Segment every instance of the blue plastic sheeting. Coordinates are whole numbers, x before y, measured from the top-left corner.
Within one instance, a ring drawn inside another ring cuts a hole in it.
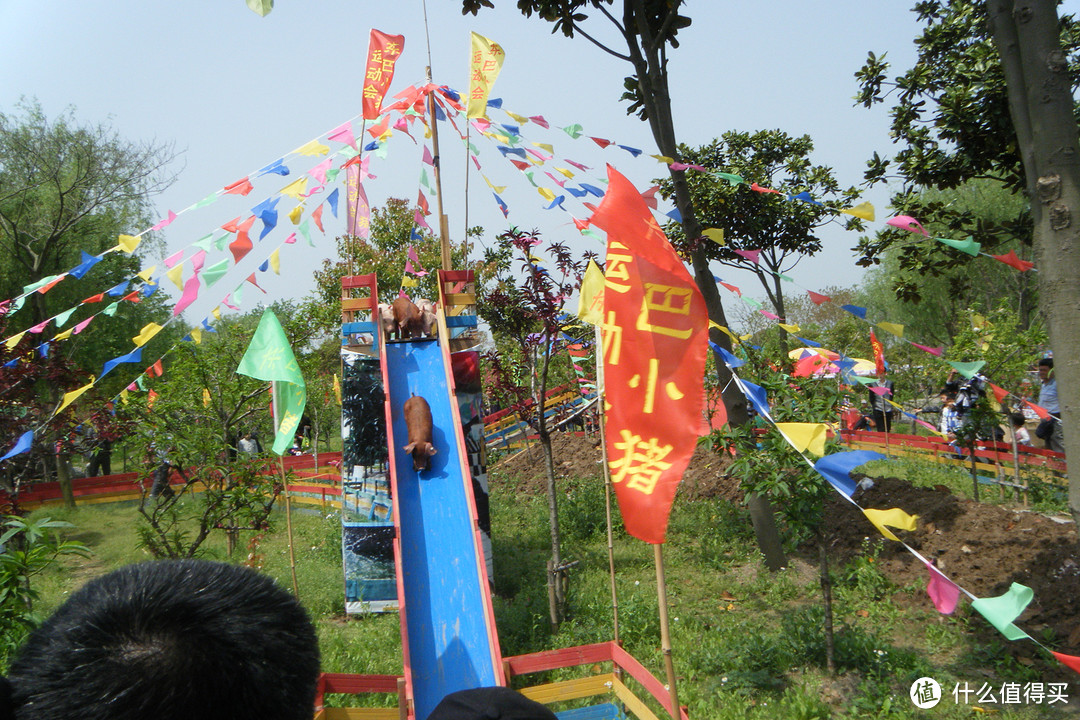
[[[491,644],[495,628],[489,628],[483,599],[488,590],[470,505],[471,480],[459,452],[459,428],[452,409],[453,398],[447,384],[447,370],[439,344],[432,340],[387,343],[386,350],[394,448],[390,448],[397,475],[397,505],[400,517],[401,567],[404,589],[404,607],[416,716],[425,719],[445,695],[458,690],[500,684],[495,668],[499,650]],[[437,450],[427,471],[415,472],[412,457],[402,450],[408,436],[403,416],[403,404],[412,395],[423,396],[430,406],[433,419],[433,444]]]

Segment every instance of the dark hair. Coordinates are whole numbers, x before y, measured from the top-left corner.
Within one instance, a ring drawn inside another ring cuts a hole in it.
[[[318,639],[303,607],[269,577],[240,566],[197,560],[165,560],[128,566],[87,583],[33,633],[18,653],[9,673],[11,700],[0,712],[14,718],[79,718],[83,720],[193,719],[311,720],[319,668]]]
[[[505,687],[486,687],[458,691],[445,696],[428,716],[426,720],[556,720],[556,715],[544,705],[528,698],[516,691]]]
[[[1026,420],[1023,414],[1019,413],[1011,413],[1009,417],[1011,422],[1014,427],[1019,427],[1025,425]]]
[[[1038,366],[1042,367],[1044,366],[1050,368],[1054,368],[1054,363],[1053,358],[1043,358],[1038,361]]]

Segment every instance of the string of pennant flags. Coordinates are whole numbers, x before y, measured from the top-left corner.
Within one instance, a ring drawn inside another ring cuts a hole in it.
[[[908,531],[915,531],[917,516],[911,515],[900,508],[879,509],[862,507],[854,498],[857,486],[850,473],[855,469],[869,462],[888,459],[883,455],[872,451],[860,450],[826,454],[825,445],[829,425],[822,423],[779,423],[772,416],[765,389],[740,377],[736,370],[746,362],[710,342],[711,348],[720,355],[732,373],[734,381],[761,417],[770,423],[809,466],[819,473],[843,498],[861,512],[883,537],[899,544],[923,564],[929,575],[926,592],[939,613],[950,616],[958,605],[961,595],[967,596],[973,608],[1010,641],[1027,639],[1075,672],[1080,673],[1080,658],[1054,651],[1019,627],[1016,622],[1033,600],[1034,590],[1014,581],[1006,593],[996,597],[980,598],[949,577],[930,561],[897,536],[890,528]],[[811,460],[807,453],[820,459]]]

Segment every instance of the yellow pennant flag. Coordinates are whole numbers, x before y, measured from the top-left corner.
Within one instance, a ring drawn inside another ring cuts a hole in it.
[[[165,273],[168,278],[174,283],[178,289],[183,289],[182,275],[183,271],[183,264],[179,264]]]
[[[489,187],[493,189],[493,191],[499,194],[503,193],[507,186],[495,186],[486,175],[482,177],[484,177],[485,181]]]
[[[782,328],[789,333],[794,334],[800,332],[801,328],[797,325],[793,324],[777,323],[778,327]]]
[[[202,397],[204,407],[208,407],[211,400],[211,396],[209,390],[204,387]]]
[[[659,162],[670,165],[676,161],[672,158],[667,156],[656,154],[652,154],[649,156],[655,158]]]
[[[317,156],[326,155],[330,149],[328,146],[324,145],[316,140],[312,140],[312,141],[295,150],[296,154],[308,156]]]
[[[138,273],[138,277],[140,277],[144,282],[149,283],[151,278],[153,274],[156,269],[156,265],[154,265]]]
[[[301,177],[283,188],[279,192],[283,195],[287,195],[295,198],[298,200],[302,199],[302,196],[306,189],[307,177]]]
[[[271,254],[269,258],[269,264],[275,274],[280,275],[280,262],[279,249],[275,249]]]
[[[719,245],[725,245],[726,243],[723,229],[715,228],[710,228],[703,230],[703,235]]]
[[[848,214],[872,222],[875,218],[875,210],[873,206],[870,202],[864,202],[852,207],[839,210],[841,213]]]
[[[568,169],[564,168],[556,167],[554,169],[561,174],[570,179],[574,178],[574,173]]]
[[[141,333],[132,339],[136,346],[140,347],[144,345],[162,329],[162,326],[152,322],[142,328]]]
[[[221,318],[220,306],[214,308],[211,312],[215,319],[220,320]]]
[[[122,235],[124,234],[118,236],[118,243],[121,249],[128,254],[132,254],[141,242],[141,236]]]
[[[202,328],[200,327],[196,327],[191,330],[189,334],[194,342],[197,344],[201,344]]]
[[[126,388],[120,392],[120,396],[121,400],[124,405],[128,405],[129,399],[128,401],[129,392]]]
[[[720,325],[714,321],[710,320],[709,323],[710,327],[716,328],[726,334],[731,340],[733,344],[738,345],[740,342],[740,338],[733,334],[727,327]]]
[[[342,398],[340,381],[338,375],[335,373],[333,376],[333,387],[336,399],[338,405],[342,405]]]
[[[54,340],[63,340],[68,338],[73,334],[73,329],[69,329],[58,334],[54,338]]]
[[[532,144],[537,147],[546,151],[548,154],[555,155],[553,145],[549,143],[545,143],[533,142]]]
[[[827,425],[820,423],[775,423],[777,427],[792,446],[799,452],[807,451],[819,457],[825,455],[825,446]]]
[[[404,287],[418,287],[418,280],[407,276],[403,276],[401,284]]]
[[[603,273],[596,261],[590,261],[584,274],[580,288],[577,317],[583,321],[595,326],[603,324],[603,303],[605,280]]]
[[[917,516],[910,515],[898,508],[894,508],[887,510],[863,509],[864,514],[886,538],[896,541],[900,540],[885,526],[911,531],[915,530]]]
[[[5,342],[6,347],[10,350],[16,346],[21,340],[25,336],[25,331],[19,333],[8,338]]]
[[[158,398],[159,394],[152,389],[148,391],[147,409],[152,409]]]
[[[56,411],[56,415],[61,412],[76,399],[92,387],[95,383],[95,379],[92,378],[90,383],[77,389],[67,393],[64,396],[61,404]]]
[[[303,205],[301,204],[293,208],[288,214],[290,221],[295,225],[299,225],[303,211]]]
[[[471,36],[470,79],[467,109],[467,119],[485,117],[488,97],[492,87],[501,69],[505,54],[500,45],[472,31]]]
[[[523,124],[529,122],[529,118],[517,114],[509,111],[505,109],[506,114],[512,118],[518,123]]]
[[[900,324],[882,321],[877,323],[878,327],[898,337],[903,338],[904,334],[904,325]]]
[[[539,193],[543,197],[550,202],[555,200],[555,195],[553,191],[548,188],[544,187],[538,187],[537,189]]]

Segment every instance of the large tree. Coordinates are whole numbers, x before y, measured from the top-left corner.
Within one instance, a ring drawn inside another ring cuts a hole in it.
[[[927,0],[914,7],[925,29],[916,42],[920,53],[914,67],[890,81],[888,62],[872,54],[857,75],[862,86],[859,98],[867,106],[884,101],[894,93],[893,136],[902,146],[894,161],[873,158],[868,179],[885,180],[893,161],[904,184],[896,207],[923,220],[942,219],[958,234],[967,232],[985,246],[995,245],[1002,235],[981,232],[980,218],[951,217],[947,208],[923,207],[917,196],[923,188],[950,189],[977,177],[997,181],[1013,191],[1024,194],[1029,203],[1030,219],[1018,218],[1016,223],[1030,222],[1032,247],[1039,274],[1039,304],[1055,351],[1067,453],[1080,458],[1080,365],[1075,349],[1080,343],[1080,324],[1076,323],[1076,309],[1080,304],[1080,252],[1074,215],[1080,212],[1080,149],[1077,137],[1078,106],[1074,94],[1080,82],[1080,26],[1070,14],[1058,18],[1055,0],[1012,1],[1008,0]],[[890,240],[882,236],[863,244],[867,262],[872,262]],[[1080,476],[1070,482],[1069,504],[1075,518],[1080,519]]]

